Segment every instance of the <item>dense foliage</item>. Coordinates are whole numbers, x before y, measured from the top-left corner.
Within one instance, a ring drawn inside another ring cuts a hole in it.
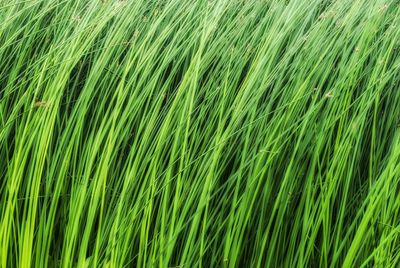
[[[0,267],[351,267],[399,267],[400,263],[400,3],[393,0],[247,0],[124,0],[2,0],[0,4]]]

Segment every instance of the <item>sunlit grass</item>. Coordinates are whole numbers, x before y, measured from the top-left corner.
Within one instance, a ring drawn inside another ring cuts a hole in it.
[[[124,1],[9,0],[0,3],[0,267],[369,267],[398,267],[400,263],[400,56],[400,7],[398,1],[312,0],[238,0],[192,1],[180,0]]]

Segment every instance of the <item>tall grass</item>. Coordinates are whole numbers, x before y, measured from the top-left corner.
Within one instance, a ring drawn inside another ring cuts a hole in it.
[[[0,6],[0,267],[346,267],[399,267],[400,261],[400,6],[395,0],[252,0],[156,0],[81,0],[2,0]]]

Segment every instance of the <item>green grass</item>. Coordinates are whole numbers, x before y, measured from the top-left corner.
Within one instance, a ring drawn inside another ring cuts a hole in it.
[[[0,6],[0,267],[351,267],[400,267],[400,4],[393,0],[248,0],[102,0],[2,0]]]

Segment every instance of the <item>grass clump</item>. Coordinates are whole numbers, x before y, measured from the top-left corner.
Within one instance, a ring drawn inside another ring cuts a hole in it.
[[[400,8],[397,1],[307,0],[231,0],[203,1],[165,0],[112,1],[10,0],[0,4],[0,267],[346,267],[398,267],[400,262],[399,236],[400,124]]]

